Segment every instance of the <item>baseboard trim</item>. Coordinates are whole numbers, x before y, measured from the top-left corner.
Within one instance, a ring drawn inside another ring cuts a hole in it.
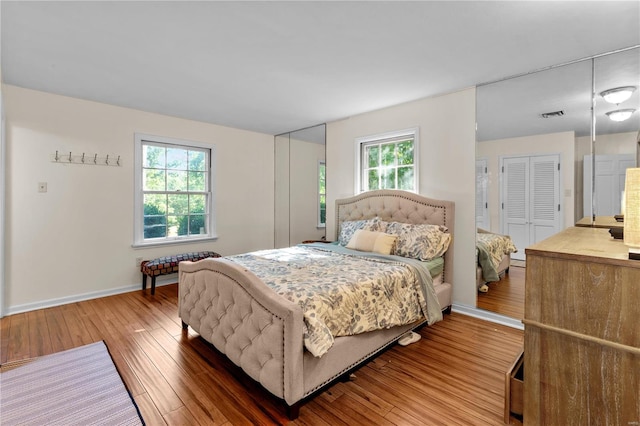
[[[88,300],[141,290],[141,284],[137,283],[132,285],[111,289],[52,299],[8,307],[4,312],[5,315],[10,315],[42,309]],[[519,320],[466,305],[453,303],[451,311],[518,329],[524,329],[523,323]],[[156,287],[177,283],[177,274],[162,277],[162,279],[158,278],[156,282]],[[146,291],[149,291],[150,283]]]
[[[474,307],[462,304],[458,304],[454,303],[452,306],[452,311],[462,314],[496,323],[522,330],[524,329],[524,325],[521,320],[498,314]]]
[[[52,299],[42,301],[7,307],[7,309],[3,312],[5,316],[58,306],[83,301],[135,291],[141,291],[142,284],[140,282],[136,284],[111,289],[92,292]],[[177,283],[177,274],[172,274],[156,281],[156,287]],[[150,292],[150,283],[147,284],[147,292]]]

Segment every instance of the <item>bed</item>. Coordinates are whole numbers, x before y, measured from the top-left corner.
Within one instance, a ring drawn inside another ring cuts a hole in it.
[[[508,274],[510,263],[510,254],[518,251],[509,236],[490,232],[478,227],[476,237],[476,256],[477,260],[476,275],[476,281],[478,292],[486,292],[489,290],[488,283],[500,281],[504,274]]]
[[[179,274],[179,315],[185,328],[189,326],[269,392],[285,402],[289,418],[296,418],[302,403],[335,380],[346,377],[353,370],[394,343],[407,332],[442,318],[442,311],[449,311],[452,303],[454,208],[454,202],[431,199],[403,191],[379,190],[336,201],[336,241],[340,241],[351,226],[359,222],[373,222],[394,223],[399,227],[436,225],[446,231],[449,236],[448,248],[442,256],[443,262],[440,272],[433,279],[431,307],[436,306],[439,318],[431,312],[405,324],[389,325],[380,329],[333,337],[330,347],[313,347],[314,339],[309,337],[309,313],[297,303],[278,294],[246,266],[268,255],[227,257],[180,263]],[[291,263],[301,262],[297,256],[302,252],[316,250],[318,257],[335,256],[326,254],[330,244],[317,243],[290,248]],[[401,244],[398,238],[394,249],[397,253]],[[365,236],[365,228],[355,231]],[[389,262],[401,269],[400,262]]]

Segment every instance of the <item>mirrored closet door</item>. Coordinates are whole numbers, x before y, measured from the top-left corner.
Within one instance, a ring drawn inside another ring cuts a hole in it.
[[[476,307],[522,320],[524,305],[524,272],[526,267],[525,248],[567,227],[578,225],[592,226],[596,217],[605,216],[612,219],[620,210],[620,199],[626,167],[635,167],[640,127],[640,46],[617,51],[478,86],[476,94],[477,106],[476,218],[479,231],[509,236],[518,251],[504,257],[496,269],[500,279],[486,283],[480,266],[476,261],[477,286],[487,285],[478,294]],[[630,97],[605,100],[604,94],[623,92],[619,88],[630,88]],[[623,111],[629,116],[620,122],[616,111]],[[477,244],[488,237],[476,235]]]
[[[326,124],[311,127],[275,136],[274,142],[275,146],[275,227],[274,244],[275,248],[289,247],[306,241],[321,240],[325,239],[326,208],[326,171],[325,156]]]

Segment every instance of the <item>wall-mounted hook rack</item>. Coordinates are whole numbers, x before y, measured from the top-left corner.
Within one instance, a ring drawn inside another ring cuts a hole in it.
[[[121,156],[109,154],[102,156],[96,153],[93,157],[93,162],[87,160],[87,156],[85,152],[78,154],[74,154],[71,150],[67,156],[61,156],[59,150],[55,150],[55,154],[51,154],[51,161],[60,164],[69,164],[92,165],[114,166],[118,167],[122,166]],[[118,159],[114,162],[113,160],[114,156]]]

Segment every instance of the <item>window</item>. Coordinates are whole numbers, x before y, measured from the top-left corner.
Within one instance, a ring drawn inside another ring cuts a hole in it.
[[[324,161],[320,161],[318,165],[318,207],[318,227],[326,227],[326,166]]]
[[[136,134],[135,141],[136,190],[135,201],[135,231],[134,246],[174,243],[211,238],[215,238],[215,230],[213,224],[212,165],[214,157],[214,147],[197,143],[145,135]]]
[[[357,165],[358,175],[356,193],[380,189],[399,189],[413,192],[417,192],[418,172],[416,164],[417,152],[418,128],[360,138],[356,140],[358,164]]]

